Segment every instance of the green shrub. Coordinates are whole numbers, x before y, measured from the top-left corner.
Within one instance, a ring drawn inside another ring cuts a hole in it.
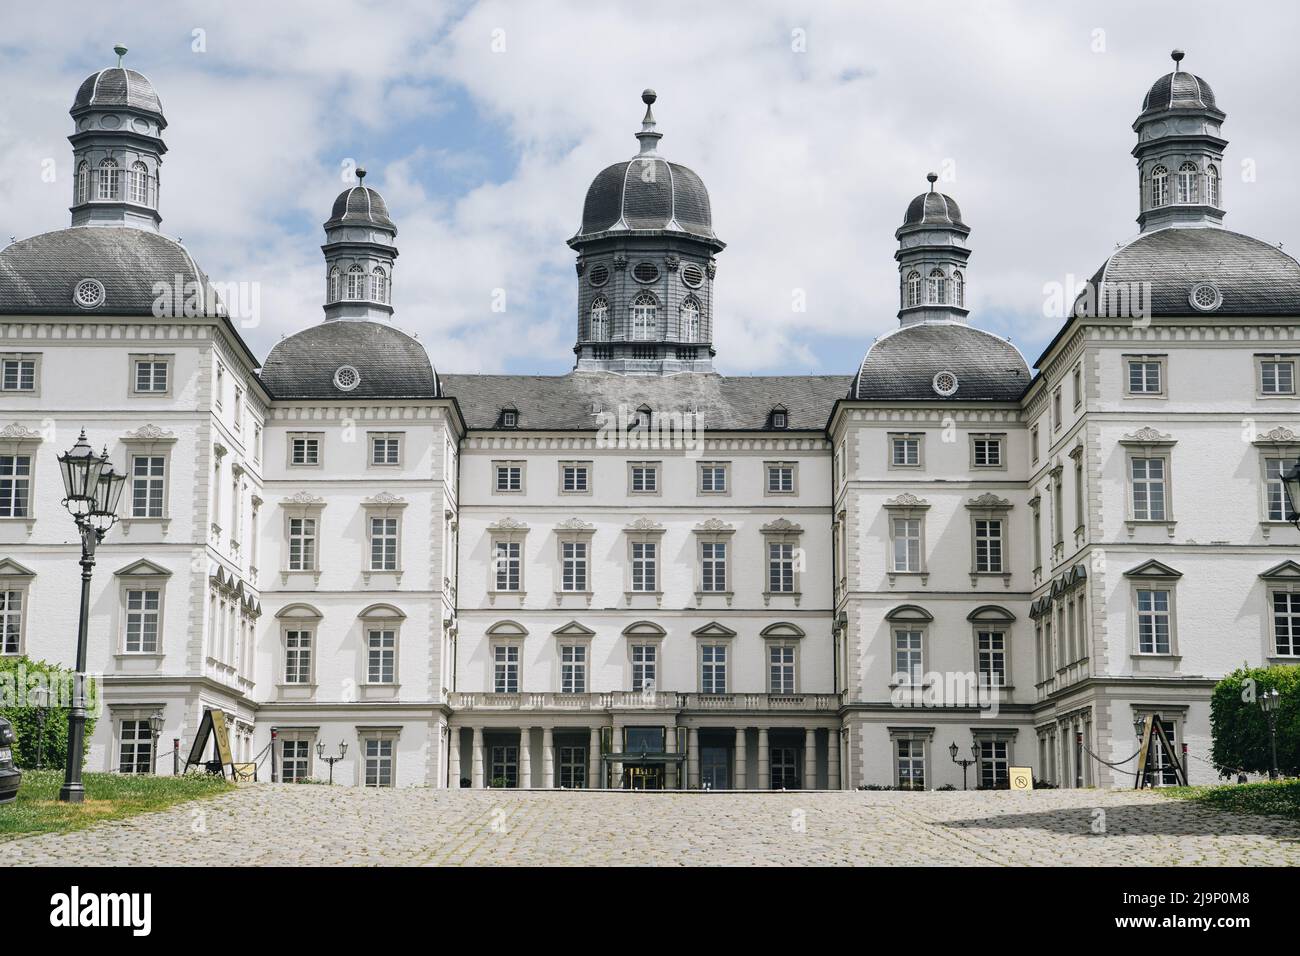
[[[1211,701],[1212,760],[1221,775],[1227,776],[1242,770],[1257,773],[1267,773],[1271,768],[1271,743],[1267,720],[1258,703],[1259,694],[1275,688],[1281,696],[1276,721],[1277,760],[1281,773],[1290,776],[1300,773],[1300,665],[1277,665],[1269,667],[1239,669],[1216,684]]]
[[[50,691],[50,705],[45,712],[42,765],[47,768],[65,766],[67,753],[68,715],[74,687],[72,671],[63,667],[23,657],[0,657],[0,715],[11,721],[15,729],[14,761],[21,768],[34,768],[37,763],[38,725],[38,708],[34,706],[33,690],[42,686]],[[94,730],[97,687],[91,679],[87,685],[88,713],[85,725],[85,740],[89,740]]]

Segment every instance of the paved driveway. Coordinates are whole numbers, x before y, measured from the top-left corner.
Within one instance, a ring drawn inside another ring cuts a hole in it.
[[[250,784],[226,795],[69,834],[22,838],[0,843],[0,865],[80,864],[289,865],[346,864],[644,864],[1109,865],[1300,865],[1300,825],[1277,818],[1222,813],[1148,792],[1076,790],[1005,792],[670,793],[519,791],[371,790],[327,786]]]

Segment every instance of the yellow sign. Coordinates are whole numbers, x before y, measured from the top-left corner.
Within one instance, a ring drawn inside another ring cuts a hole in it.
[[[1029,791],[1033,791],[1033,777],[1031,768],[1021,767],[1011,767],[1009,770],[1010,790]]]
[[[232,767],[236,781],[243,782],[256,781],[256,776],[257,764],[252,762],[232,764]]]
[[[214,709],[209,711],[211,715],[218,754],[223,765],[229,765],[233,763],[224,711]]]

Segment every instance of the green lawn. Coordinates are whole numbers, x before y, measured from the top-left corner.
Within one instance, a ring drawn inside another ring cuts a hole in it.
[[[1191,800],[1213,808],[1237,812],[1281,815],[1294,820],[1300,820],[1300,780],[1275,781],[1234,785],[1163,788],[1157,791],[1168,797]]]
[[[233,789],[234,785],[217,777],[205,775],[191,775],[183,777],[86,773],[83,778],[87,798],[83,804],[62,804],[56,799],[64,778],[62,770],[24,771],[22,784],[16,801],[0,806],[0,841],[19,835],[76,830],[101,821],[121,819],[140,813],[163,809],[188,800],[214,796]]]

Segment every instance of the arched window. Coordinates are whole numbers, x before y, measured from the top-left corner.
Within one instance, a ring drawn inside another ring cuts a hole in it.
[[[147,166],[141,161],[136,161],[131,167],[128,176],[128,198],[130,202],[142,205],[149,205],[149,175]]]
[[[1178,168],[1177,187],[1178,204],[1189,204],[1198,202],[1198,192],[1197,188],[1198,172],[1196,164],[1189,162],[1185,162]]]
[[[354,265],[348,270],[347,279],[346,297],[350,300],[359,300],[364,298],[365,290],[365,276],[363,268],[359,265]]]
[[[927,304],[945,304],[946,298],[946,280],[943,272],[939,269],[935,269],[930,272],[927,282]]]
[[[921,278],[919,272],[913,271],[907,275],[906,282],[906,303],[907,307],[913,307],[920,304],[920,296]]]
[[[959,271],[955,271],[953,275],[953,290],[954,304],[960,307],[964,307],[964,275]]]
[[[657,333],[657,301],[653,295],[647,292],[642,292],[635,297],[632,303],[632,339],[637,340],[655,340]]]
[[[698,302],[692,298],[687,298],[681,306],[681,332],[682,340],[686,342],[699,342],[701,333],[700,314],[700,308]]]
[[[1220,206],[1220,180],[1219,173],[1216,166],[1210,165],[1207,170],[1207,200],[1208,204],[1217,208]]]
[[[109,157],[100,162],[97,198],[101,200],[114,200],[118,198],[119,190],[119,179],[120,171],[116,162]]]
[[[1168,172],[1165,166],[1159,165],[1152,170],[1151,195],[1151,208],[1160,207],[1169,204],[1169,183]]]
[[[336,265],[330,271],[328,275],[327,286],[327,302],[335,302],[339,300],[340,296],[341,273]]]
[[[609,341],[609,308],[607,300],[602,296],[598,296],[591,304],[589,317],[590,321],[589,338],[594,341]]]
[[[376,268],[371,274],[371,299],[376,302],[381,303],[388,303],[388,278],[384,268]]]
[[[81,204],[89,201],[89,164],[83,160],[79,165],[77,170],[76,191],[76,203]]]

